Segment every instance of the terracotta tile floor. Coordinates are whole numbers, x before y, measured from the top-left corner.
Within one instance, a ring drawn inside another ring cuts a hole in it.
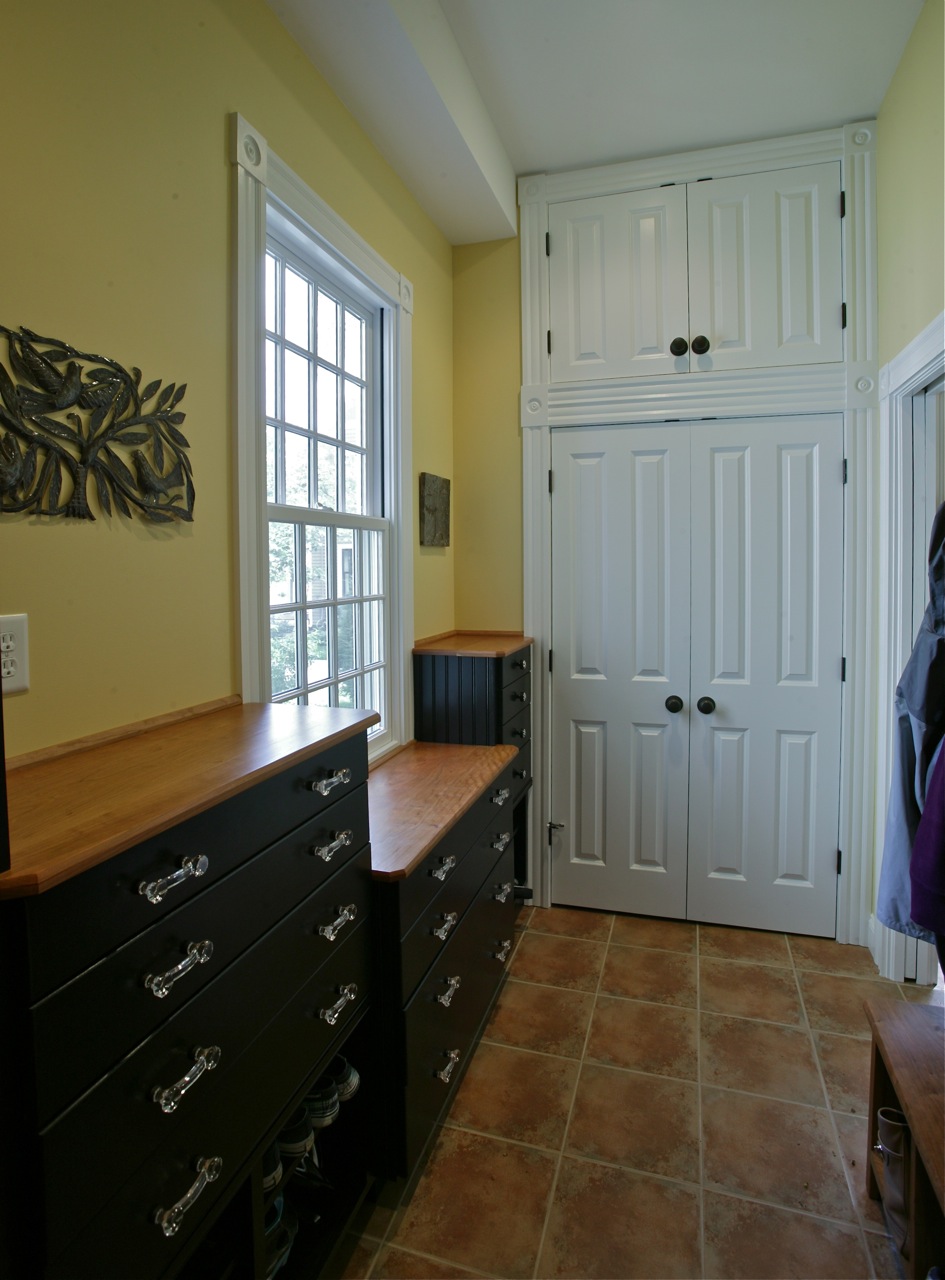
[[[882,980],[866,950],[824,940],[560,908],[523,911],[508,980],[414,1193],[396,1212],[376,1209],[367,1221],[345,1273],[349,1279],[467,1277],[719,1277],[875,1277],[880,1280],[898,1275],[878,1209],[865,1195],[870,1034],[861,1002],[869,997],[942,1000],[943,992]]]

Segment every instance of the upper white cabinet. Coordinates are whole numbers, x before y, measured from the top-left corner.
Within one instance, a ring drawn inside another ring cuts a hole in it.
[[[745,370],[842,362],[841,167],[839,161],[548,202],[550,383],[561,383],[722,370]]]

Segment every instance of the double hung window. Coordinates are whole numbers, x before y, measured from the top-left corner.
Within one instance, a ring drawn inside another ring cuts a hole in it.
[[[276,701],[295,701],[327,706],[370,707],[382,714],[378,734],[386,728],[386,674],[389,653],[386,585],[389,579],[389,521],[383,514],[383,487],[380,473],[382,408],[377,397],[381,310],[367,306],[270,235],[265,260],[265,392],[267,509],[269,538],[269,634],[271,697]]]

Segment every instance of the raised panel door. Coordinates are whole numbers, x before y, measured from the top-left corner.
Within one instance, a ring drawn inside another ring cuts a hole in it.
[[[710,343],[707,353],[690,357],[692,370],[743,369],[842,361],[842,304],[840,164],[823,164],[688,184],[688,219],[690,339],[703,334]]]
[[[673,338],[687,333],[686,226],[685,187],[679,186],[556,203],[549,207],[550,260],[551,378],[555,382],[673,373],[689,369],[687,356],[677,360],[669,351]]]

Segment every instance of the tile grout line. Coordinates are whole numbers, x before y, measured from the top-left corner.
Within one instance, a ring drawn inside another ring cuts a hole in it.
[[[564,1127],[554,1173],[549,1191],[544,1220],[538,1243],[532,1275],[533,1280],[538,1280],[540,1263],[543,1253],[550,1223],[559,1179],[578,1090],[584,1065],[599,994],[616,917],[612,914],[607,938],[605,943],[589,1018],[574,1084],[570,1105]]]

